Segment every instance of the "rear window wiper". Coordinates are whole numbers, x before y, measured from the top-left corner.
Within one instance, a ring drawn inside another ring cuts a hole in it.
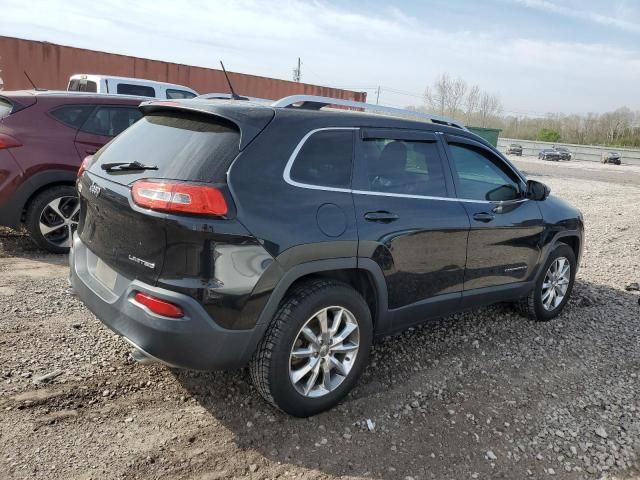
[[[158,167],[154,165],[146,165],[136,161],[133,162],[107,163],[101,165],[101,168],[107,172],[123,171],[134,170],[158,170]]]

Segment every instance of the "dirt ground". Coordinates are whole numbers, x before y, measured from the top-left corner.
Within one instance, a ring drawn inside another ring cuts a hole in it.
[[[637,292],[624,289],[640,279],[640,170],[635,167],[571,163],[552,164],[531,159],[514,159],[515,163],[583,211],[586,224],[586,247],[572,299],[561,316],[551,323],[534,323],[521,318],[506,304],[454,315],[376,343],[370,365],[355,390],[338,408],[310,419],[293,419],[270,408],[255,392],[245,371],[207,373],[175,370],[157,365],[137,365],[128,359],[129,346],[106,329],[69,293],[66,258],[39,252],[24,235],[0,229],[0,478],[40,479],[185,478],[191,479],[358,478],[383,479],[568,478],[639,478],[640,443],[640,311]]]

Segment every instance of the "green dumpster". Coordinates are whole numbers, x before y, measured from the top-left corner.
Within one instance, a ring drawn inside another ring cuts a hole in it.
[[[497,147],[498,138],[501,131],[501,129],[487,128],[467,126],[468,130],[484,139],[489,143],[495,147]]]

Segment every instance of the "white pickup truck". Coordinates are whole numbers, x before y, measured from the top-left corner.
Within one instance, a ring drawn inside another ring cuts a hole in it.
[[[129,95],[162,99],[185,99],[197,97],[198,93],[186,86],[143,79],[89,74],[74,74],[70,78],[67,91],[76,91],[97,93]]]

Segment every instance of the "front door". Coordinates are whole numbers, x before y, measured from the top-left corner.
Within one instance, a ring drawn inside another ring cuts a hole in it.
[[[395,315],[401,319],[391,328],[401,328],[400,323],[414,323],[429,317],[429,308],[436,315],[438,300],[458,304],[462,293],[469,221],[465,209],[453,196],[453,184],[442,158],[442,147],[436,140],[436,136],[429,132],[386,129],[361,129],[357,143],[353,185],[353,194],[359,238],[358,257],[372,259],[380,266],[386,279],[389,309],[396,312],[403,310],[409,315]]]
[[[447,148],[457,194],[468,214],[471,223],[469,235],[464,283],[465,292],[476,289],[504,285],[529,279],[541,253],[541,237],[543,233],[543,220],[537,202],[525,198],[526,186],[523,179],[501,158],[485,146],[471,139],[446,134]]]

